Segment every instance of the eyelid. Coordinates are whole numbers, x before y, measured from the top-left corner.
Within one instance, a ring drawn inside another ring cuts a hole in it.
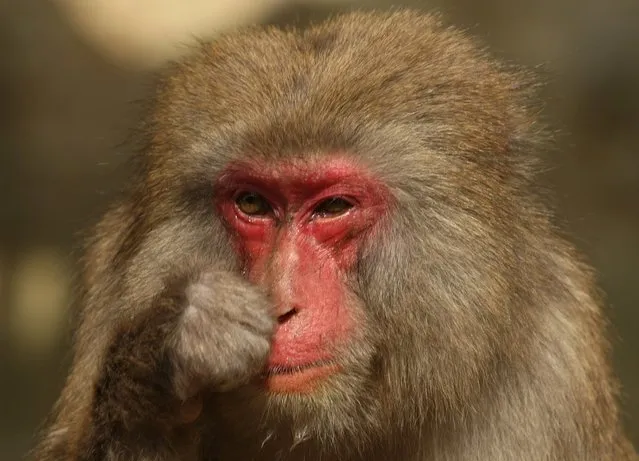
[[[326,218],[336,217],[340,216],[346,213],[354,207],[355,207],[356,203],[355,201],[347,197],[343,196],[330,196],[321,200],[313,207],[312,211],[312,215],[319,217],[328,217]],[[343,209],[336,212],[324,212],[320,209],[324,206],[328,205],[332,201],[336,201],[343,202],[345,205]]]

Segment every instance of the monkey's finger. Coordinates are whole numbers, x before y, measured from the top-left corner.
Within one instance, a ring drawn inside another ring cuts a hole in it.
[[[179,411],[177,420],[178,424],[182,425],[189,424],[193,422],[199,417],[202,412],[203,406],[203,401],[200,396],[196,396],[187,400],[181,404]]]

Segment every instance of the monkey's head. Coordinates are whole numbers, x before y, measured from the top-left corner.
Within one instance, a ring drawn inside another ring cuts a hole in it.
[[[423,422],[427,416],[444,418],[487,387],[503,361],[514,361],[526,350],[510,306],[527,301],[528,291],[510,286],[515,273],[527,270],[521,261],[535,256],[526,230],[537,218],[536,207],[526,192],[532,167],[528,154],[539,130],[527,107],[528,85],[521,73],[500,66],[462,34],[442,26],[436,18],[403,12],[353,17],[347,15],[305,31],[252,30],[204,45],[190,58],[175,66],[161,82],[147,125],[148,146],[143,157],[144,177],[139,189],[151,200],[141,216],[151,230],[165,221],[196,238],[198,248],[224,259],[269,296],[278,319],[271,355],[261,380],[233,393],[248,405],[263,405],[266,422],[272,414],[325,436],[367,423],[372,434],[393,418],[400,428]],[[163,243],[158,259],[180,253],[180,239]],[[222,251],[221,235],[233,252]]]

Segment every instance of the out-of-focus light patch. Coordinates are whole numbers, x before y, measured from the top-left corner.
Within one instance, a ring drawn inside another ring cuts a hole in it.
[[[27,355],[32,358],[45,357],[58,343],[65,326],[69,302],[70,270],[66,261],[54,250],[46,248],[28,250],[19,260],[7,288],[10,294],[8,324],[12,347],[15,347],[15,353]]]
[[[6,265],[5,258],[2,252],[2,250],[0,247],[0,303],[5,298],[6,292],[5,294],[6,286],[6,272],[7,270],[5,266]],[[0,304],[0,322],[3,322],[4,318],[6,314],[5,309],[6,311],[6,306]],[[0,332],[2,329],[2,323],[0,323]]]
[[[196,39],[209,39],[220,33],[239,26],[258,22],[279,7],[293,2],[288,0],[72,0],[55,0],[74,27],[103,53],[111,59],[123,65],[135,68],[158,67],[168,60],[175,59],[189,50],[188,45],[195,43]],[[307,0],[303,3],[332,4],[347,3],[351,0]]]
[[[194,43],[196,38],[205,39],[230,28],[257,21],[279,5],[284,4],[287,0],[92,0],[56,0],[74,26],[106,55],[122,64],[134,67],[154,67],[177,57],[188,49],[187,45]]]

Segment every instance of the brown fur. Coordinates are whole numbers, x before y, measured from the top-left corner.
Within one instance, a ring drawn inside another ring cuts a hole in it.
[[[482,460],[617,461],[638,459],[620,427],[615,381],[610,372],[605,327],[591,271],[550,225],[549,213],[534,191],[535,151],[545,136],[536,119],[531,79],[524,73],[498,64],[461,32],[444,27],[437,18],[410,12],[350,14],[302,31],[254,28],[204,45],[190,58],[174,66],[160,84],[144,129],[146,142],[131,195],[104,217],[86,257],[84,306],[76,339],[75,361],[50,426],[35,453],[35,460],[411,460]],[[248,383],[268,351],[268,301],[238,276],[237,263],[212,205],[214,180],[224,166],[235,159],[319,156],[337,151],[345,152],[388,185],[395,201],[387,231],[369,241],[351,278],[352,294],[364,311],[360,332],[343,354],[347,372],[311,396],[264,396]],[[181,398],[207,386],[227,392],[206,392],[204,415],[193,426],[175,426],[174,418]],[[195,307],[196,321],[183,313],[187,306]]]

